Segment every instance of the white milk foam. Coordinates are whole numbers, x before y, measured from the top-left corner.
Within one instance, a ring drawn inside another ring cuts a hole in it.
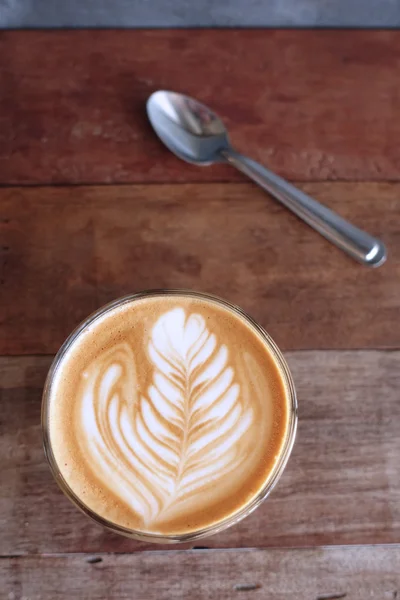
[[[245,471],[252,458],[255,413],[248,383],[253,366],[252,357],[244,353],[243,358],[244,369],[242,373],[236,372],[230,361],[228,348],[207,327],[204,317],[196,313],[189,314],[180,306],[161,315],[152,328],[146,349],[132,348],[128,342],[121,342],[93,360],[83,374],[79,399],[81,426],[79,443],[87,463],[104,486],[139,515],[147,528],[160,519],[170,519],[188,509],[193,501],[206,503],[222,494],[217,483],[235,472],[235,478]],[[146,350],[153,369],[152,382],[147,389],[138,389],[135,354]]]

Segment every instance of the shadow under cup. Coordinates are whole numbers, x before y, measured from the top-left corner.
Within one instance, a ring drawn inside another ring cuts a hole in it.
[[[122,535],[144,541],[160,543],[189,542],[217,533],[237,523],[256,509],[272,490],[282,474],[290,455],[294,443],[297,426],[297,401],[293,381],[287,364],[276,344],[262,327],[237,306],[211,295],[184,290],[155,290],[135,294],[121,298],[101,308],[81,323],[62,345],[51,366],[45,384],[42,403],[42,429],[45,454],[56,482],[67,497],[82,511],[98,523],[111,530]],[[262,339],[278,370],[287,398],[288,423],[284,439],[279,453],[262,489],[236,512],[202,529],[172,535],[166,534],[150,533],[124,527],[109,520],[93,511],[70,487],[57,463],[51,441],[49,417],[50,409],[50,400],[56,374],[64,358],[74,344],[87,328],[103,317],[109,312],[138,300],[163,296],[167,297],[180,296],[187,298],[197,299],[206,304],[215,304],[229,311],[242,320]]]

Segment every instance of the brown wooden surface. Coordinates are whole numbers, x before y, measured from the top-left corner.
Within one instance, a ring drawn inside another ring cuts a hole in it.
[[[298,437],[293,453],[283,477],[267,501],[256,511],[238,525],[216,536],[194,543],[211,547],[251,547],[306,546],[332,544],[394,543],[400,541],[400,439],[398,433],[400,418],[400,352],[366,351],[331,352],[312,351],[288,353],[288,359],[298,391],[300,414]],[[43,456],[40,427],[40,400],[45,375],[50,363],[50,357],[2,357],[0,361],[0,378],[3,388],[0,403],[0,420],[2,427],[0,438],[2,497],[0,508],[0,520],[8,524],[0,539],[0,555],[16,554],[113,551],[118,552],[133,552],[147,548],[155,550],[159,547],[136,542],[105,531],[82,514],[64,497],[54,482]]]
[[[311,550],[264,550],[205,552],[201,551],[144,553],[133,556],[119,555],[31,557],[23,559],[16,557],[0,561],[0,577],[3,581],[3,598],[8,600],[27,599],[31,600],[75,598],[137,600],[193,600],[217,598],[221,600],[248,598],[252,600],[293,600],[365,600],[372,597],[381,600],[397,600],[400,588],[400,546],[389,547],[319,548]]]
[[[379,270],[364,269],[328,243],[252,184],[210,184],[94,187],[12,188],[0,190],[2,249],[3,265],[1,279],[2,298],[0,352],[4,354],[54,353],[78,322],[101,305],[122,295],[149,288],[182,287],[215,293],[242,306],[267,329],[283,349],[400,347],[399,297],[400,287],[400,184],[316,183],[303,186],[305,190],[362,227],[383,237],[389,248],[389,261]]]
[[[400,543],[400,273],[400,31],[174,31],[58,31],[0,32],[0,205],[0,599],[13,600],[163,598],[269,598],[305,600],[400,599],[400,546],[364,545]],[[41,448],[40,401],[44,379],[53,354],[72,328],[95,308],[125,293],[160,286],[191,288],[216,293],[242,306],[266,327],[287,354],[298,391],[300,411],[299,434],[285,473],[267,502],[234,528],[195,544],[209,549],[199,551],[151,546],[111,534],[85,517],[63,496],[52,479]],[[389,251],[388,263],[374,271],[352,262],[229,167],[200,169],[182,163],[166,152],[151,131],[144,112],[146,96],[159,87],[185,91],[211,104],[224,118],[239,149],[300,184],[302,188],[361,227],[384,239]],[[359,547],[320,548],[320,545],[363,544]]]
[[[400,85],[398,75],[400,68],[400,31],[301,31],[231,30],[177,31],[64,31],[0,32],[0,183],[88,183],[235,180],[241,178],[228,168],[200,169],[182,164],[165,151],[150,132],[144,113],[145,99],[156,88],[167,88],[192,94],[209,103],[224,116],[235,143],[245,152],[269,164],[271,168],[295,180],[358,179],[400,180]]]

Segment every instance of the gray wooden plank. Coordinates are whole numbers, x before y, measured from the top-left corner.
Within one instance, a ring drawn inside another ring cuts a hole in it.
[[[365,600],[372,597],[381,600],[394,600],[398,598],[400,587],[400,546],[376,547],[353,547],[317,548],[309,550],[268,550],[163,552],[128,555],[21,557],[8,558],[0,560],[0,578],[4,600],[58,600],[62,598],[87,598],[91,600],[132,600],[188,600],[212,599],[225,600],[248,598],[255,600],[265,600],[269,598],[276,600]]]
[[[198,544],[213,548],[307,546],[333,544],[392,543],[400,542],[400,438],[398,434],[400,422],[400,351],[308,351],[287,353],[297,388],[299,400],[299,430],[294,450],[283,477],[266,502],[241,523],[217,535],[201,540]],[[0,540],[0,555],[52,552],[132,552],[144,549],[158,550],[160,546],[141,543],[108,532],[79,512],[62,494],[53,480],[43,454],[40,427],[40,405],[42,386],[51,359],[47,357],[1,357],[0,365],[0,522],[5,523]]]

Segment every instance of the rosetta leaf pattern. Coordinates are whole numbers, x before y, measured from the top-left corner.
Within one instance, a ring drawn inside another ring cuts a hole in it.
[[[119,345],[94,362],[87,371],[82,398],[82,415],[86,424],[85,451],[91,465],[96,465],[104,484],[141,516],[145,526],[166,518],[183,509],[193,497],[203,494],[209,496],[214,486],[240,466],[248,457],[251,442],[249,432],[254,419],[252,404],[248,400],[229,361],[228,350],[207,327],[205,318],[197,314],[187,314],[183,308],[175,308],[162,315],[152,329],[147,350],[153,370],[152,383],[146,391],[138,390],[134,353],[127,343]]]

